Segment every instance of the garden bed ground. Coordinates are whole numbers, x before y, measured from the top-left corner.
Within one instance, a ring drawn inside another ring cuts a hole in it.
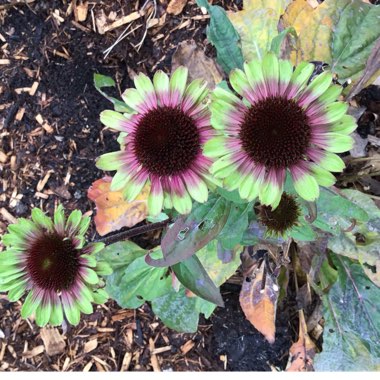
[[[165,15],[165,1],[158,1],[157,13],[158,27],[149,29],[145,37],[145,30],[149,9],[144,16],[134,21],[131,29],[138,28],[115,47],[106,59],[102,52],[113,44],[126,25],[103,34],[98,33],[95,24],[103,11],[108,17],[118,19],[141,9],[143,1],[94,1],[90,3],[86,20],[82,22],[76,21],[73,13],[67,14],[70,1],[40,0],[8,8],[8,1],[0,1],[0,36],[4,61],[0,69],[0,235],[4,233],[8,224],[14,222],[16,217],[27,217],[33,207],[40,207],[51,214],[58,202],[63,203],[68,210],[79,208],[84,212],[92,213],[95,207],[87,198],[87,190],[94,181],[102,177],[103,173],[95,167],[95,160],[99,155],[118,149],[115,134],[104,130],[99,120],[99,112],[110,107],[110,103],[97,92],[93,85],[93,73],[101,73],[115,78],[119,90],[132,86],[131,78],[136,71],[151,75],[158,68],[170,73],[172,56],[180,42],[193,40],[211,57],[214,49],[207,43],[205,32],[207,18],[191,0],[179,16]],[[137,310],[122,310],[113,301],[98,307],[92,315],[84,316],[77,328],[59,329],[58,354],[47,351],[41,336],[45,334],[32,322],[20,319],[20,303],[9,303],[4,295],[0,295],[0,371],[31,370],[105,371],[126,370],[206,371],[211,370],[262,370],[285,369],[289,348],[296,336],[297,316],[296,309],[288,306],[279,312],[276,344],[270,346],[245,318],[238,303],[239,285],[228,284],[221,289],[226,305],[224,309],[218,308],[210,320],[201,321],[198,332],[191,334],[180,334],[168,329],[154,317],[148,304]],[[240,0],[213,1],[229,9],[237,9],[242,6]],[[138,243],[147,246],[158,236],[148,235],[140,238]],[[95,239],[96,233],[92,226],[90,237]],[[137,45],[142,42],[139,52]]]

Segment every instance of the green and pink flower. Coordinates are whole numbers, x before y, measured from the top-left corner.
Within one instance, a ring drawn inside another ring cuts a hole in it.
[[[101,114],[101,121],[109,128],[122,132],[120,142],[122,147],[121,151],[104,154],[97,161],[97,167],[106,171],[117,170],[110,186],[113,191],[122,190],[126,200],[133,201],[148,181],[151,185],[148,206],[151,215],[157,215],[164,208],[174,208],[180,213],[184,214],[190,212],[192,205],[192,199],[202,203],[208,199],[208,185],[212,184],[213,179],[209,172],[212,161],[203,155],[202,147],[215,134],[210,124],[210,114],[205,101],[208,93],[205,82],[196,79],[187,86],[188,70],[184,67],[179,67],[170,78],[160,70],[154,75],[153,82],[144,74],[140,74],[134,78],[135,88],[126,89],[122,96],[123,100],[134,111],[128,115],[109,110],[105,111]]]
[[[313,201],[319,197],[319,185],[329,187],[337,181],[331,172],[341,172],[345,166],[343,160],[335,153],[341,153],[351,149],[353,142],[349,134],[357,128],[354,119],[346,114],[348,105],[337,100],[343,88],[332,84],[332,74],[326,71],[311,80],[314,69],[314,64],[303,62],[293,70],[292,64],[285,60],[278,60],[274,54],[270,53],[261,61],[254,61],[244,64],[244,71],[237,69],[230,74],[230,83],[239,96],[221,88],[216,88],[213,93],[210,107],[212,112],[211,123],[220,134],[205,144],[204,155],[217,160],[210,170],[216,178],[221,179],[228,190],[238,189],[241,197],[250,201],[258,197],[261,203],[276,208],[280,201],[286,176],[290,175],[297,193],[307,201]]]
[[[101,243],[95,243],[84,245],[85,241],[84,235],[89,227],[90,217],[83,217],[81,212],[77,210],[72,212],[66,222],[62,206],[59,206],[54,215],[54,220],[48,217],[38,208],[32,210],[32,220],[20,218],[17,223],[8,226],[8,233],[2,237],[2,243],[6,246],[6,250],[0,253],[0,291],[7,292],[9,300],[13,302],[19,300],[24,294],[28,293],[21,311],[22,318],[26,318],[34,314],[38,325],[43,326],[49,323],[53,325],[60,325],[63,321],[64,315],[69,323],[75,325],[79,323],[81,312],[88,314],[93,312],[92,303],[104,303],[108,298],[107,293],[99,287],[100,280],[98,275],[107,275],[113,272],[107,263],[97,262],[94,255],[105,246]]]

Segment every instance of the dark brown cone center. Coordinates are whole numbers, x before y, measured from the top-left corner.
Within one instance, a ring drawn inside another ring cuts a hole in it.
[[[178,108],[164,107],[160,107],[150,111],[140,120],[136,133],[135,142],[135,153],[142,166],[150,172],[159,176],[166,176],[178,174],[184,171],[190,167],[200,150],[200,138],[198,129],[193,119],[187,115]]]

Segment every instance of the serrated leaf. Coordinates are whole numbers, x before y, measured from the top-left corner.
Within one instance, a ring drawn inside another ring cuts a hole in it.
[[[336,255],[332,255],[333,262],[338,271],[338,279],[331,289],[329,293],[323,296],[325,326],[323,340],[322,353],[316,356],[314,368],[318,371],[372,371],[380,369],[380,290],[367,277],[359,264],[347,258]]]
[[[210,23],[207,29],[207,36],[209,41],[215,46],[217,53],[217,61],[228,75],[233,68],[243,68],[243,55],[239,44],[240,38],[234,27],[226,14],[225,10],[218,6],[213,6],[208,4],[207,0],[197,0],[197,4],[201,7],[206,8],[210,16]]]
[[[230,203],[223,198],[213,196],[206,203],[199,205],[195,205],[191,213],[187,216],[180,217],[167,232],[162,241],[161,246],[165,258],[158,260],[152,260],[149,255],[146,258],[148,265],[165,267],[174,265],[190,257],[218,235],[224,226],[229,215]]]
[[[172,266],[172,268],[179,281],[188,289],[200,297],[219,306],[224,306],[224,303],[220,293],[219,289],[211,279],[197,256],[195,255],[177,264]]]
[[[228,16],[241,38],[243,55],[245,60],[262,59],[266,52],[270,50],[272,41],[278,34],[277,28],[280,17],[291,0],[244,0],[243,5],[243,10],[234,13],[230,12]]]
[[[123,102],[113,97],[106,94],[102,89],[102,88],[107,87],[115,87],[116,85],[114,81],[111,77],[100,74],[95,73],[94,76],[94,85],[97,91],[114,104],[114,107],[115,111],[122,112],[130,113],[134,111],[130,108]]]

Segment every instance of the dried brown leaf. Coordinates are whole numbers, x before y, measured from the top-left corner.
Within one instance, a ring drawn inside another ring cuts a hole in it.
[[[254,269],[253,273],[250,278],[248,277],[244,280],[239,299],[242,309],[246,317],[258,331],[262,333],[269,343],[273,343],[275,340],[275,325],[277,302],[279,293],[279,289],[277,283],[276,278],[268,273],[264,275],[265,267],[265,260],[260,265]]]
[[[182,12],[188,1],[189,0],[171,0],[167,8],[167,13],[175,15],[179,15]]]
[[[313,359],[315,355],[315,345],[308,335],[307,331],[307,327],[304,315],[303,310],[299,310],[299,338],[297,342],[292,345],[290,349],[290,353],[288,365],[286,371],[291,372],[309,372],[314,371],[313,363]]]
[[[66,344],[63,338],[59,332],[56,328],[42,328],[40,332],[41,339],[42,339],[45,347],[46,353],[50,356],[51,356],[64,352],[64,351]]]

